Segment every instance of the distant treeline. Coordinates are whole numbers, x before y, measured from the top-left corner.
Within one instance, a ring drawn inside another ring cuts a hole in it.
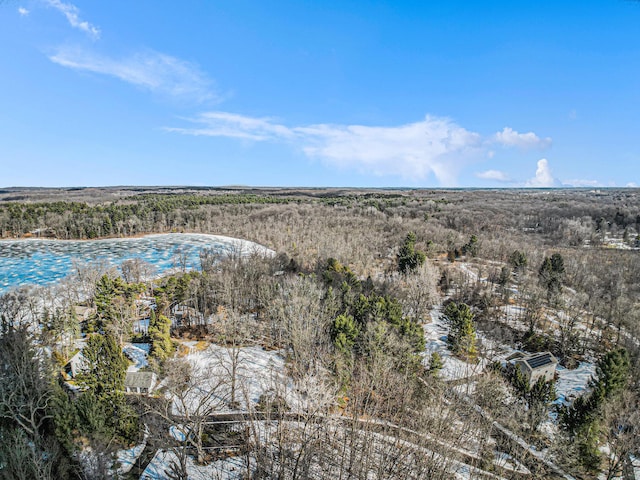
[[[4,238],[34,235],[68,239],[87,239],[115,236],[127,236],[155,232],[182,231],[215,231],[215,217],[222,214],[241,215],[274,207],[284,209],[316,205],[363,215],[383,213],[390,218],[403,218],[435,223],[445,228],[470,234],[488,230],[516,231],[541,235],[549,241],[572,245],[580,245],[587,241],[596,242],[607,232],[635,237],[640,231],[640,212],[637,192],[630,190],[595,192],[563,190],[539,191],[511,191],[455,190],[447,191],[409,190],[366,192],[354,190],[314,192],[301,190],[249,193],[143,193],[100,202],[88,196],[87,201],[16,202],[12,201],[0,202],[0,236]]]
[[[141,194],[106,204],[92,205],[88,203],[59,201],[30,203],[8,202],[0,205],[0,233],[3,238],[23,236],[31,234],[66,239],[89,239],[113,236],[127,236],[151,232],[201,228],[202,221],[202,206],[262,205],[316,203],[331,206],[352,206],[358,203],[380,210],[405,203],[400,194],[387,197],[371,198],[370,194],[362,198],[352,195],[338,196],[306,196],[239,194],[204,195],[188,194]]]

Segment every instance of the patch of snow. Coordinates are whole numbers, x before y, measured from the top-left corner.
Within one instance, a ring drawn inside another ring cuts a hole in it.
[[[639,458],[635,456],[631,456],[630,458],[633,466],[634,471],[634,475],[636,479],[640,478],[640,458]]]
[[[123,450],[119,450],[116,455],[116,460],[119,465],[117,472],[120,475],[127,473],[130,471],[136,461],[142,453],[146,445],[146,439],[144,442],[131,448]]]
[[[175,439],[180,442],[184,442],[186,440],[186,436],[185,432],[181,426],[171,426],[170,429],[170,435]]]
[[[147,343],[126,343],[123,347],[123,353],[130,359],[135,363],[128,367],[127,371],[131,372],[135,372],[147,366],[148,366],[148,362],[147,357],[149,353],[151,345]]]
[[[485,363],[481,361],[477,364],[468,363],[453,356],[447,346],[447,337],[449,329],[442,317],[439,305],[431,310],[432,323],[424,325],[425,340],[424,363],[428,366],[431,354],[436,351],[441,357],[443,361],[443,367],[440,371],[439,376],[445,380],[456,380],[466,378],[480,373]]]
[[[527,475],[532,475],[529,469],[509,454],[502,452],[495,451],[495,458],[494,463],[499,466],[503,468]]]
[[[231,383],[235,364],[235,395],[236,409],[247,410],[251,404],[258,403],[262,395],[268,393],[275,393],[285,399],[288,406],[296,411],[304,402],[304,395],[299,393],[286,373],[285,361],[280,351],[268,351],[258,346],[244,347],[234,349],[212,344],[204,350],[190,353],[184,358],[191,364],[195,376],[202,377],[202,384],[198,389],[194,389],[186,404],[174,403],[174,412],[184,414],[184,408],[194,413],[199,406],[203,408],[202,402],[205,398],[208,406],[218,412],[233,411],[228,404],[231,400]]]
[[[583,394],[588,390],[588,385],[591,378],[595,373],[595,364],[588,362],[581,362],[576,369],[570,370],[559,365],[557,366],[557,370],[558,379],[556,383],[557,400],[553,403],[560,404],[570,404],[574,399]]]
[[[215,461],[205,465],[197,465],[192,458],[188,455],[187,462],[188,479],[193,480],[235,480],[243,478],[245,471],[244,461],[241,458],[235,457]],[[166,451],[160,450],[156,454],[141,476],[140,480],[163,480],[169,478],[168,475],[171,471],[171,465],[178,462],[177,455],[172,451]]]

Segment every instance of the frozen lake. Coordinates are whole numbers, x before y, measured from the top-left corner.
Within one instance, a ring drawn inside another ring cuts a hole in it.
[[[157,275],[177,267],[179,258],[183,259],[188,269],[200,268],[200,252],[205,249],[223,253],[234,250],[246,255],[255,251],[269,254],[271,250],[251,242],[227,237],[201,234],[160,234],[134,238],[75,241],[76,240],[51,240],[35,239],[13,240],[0,240],[0,294],[14,287],[24,285],[46,285],[54,283],[71,273],[75,261],[84,264],[100,262],[117,267],[125,260],[139,258],[153,265]]]

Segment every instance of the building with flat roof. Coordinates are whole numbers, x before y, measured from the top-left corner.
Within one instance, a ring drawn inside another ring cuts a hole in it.
[[[507,360],[512,360],[514,364],[528,380],[530,388],[542,377],[546,382],[553,380],[558,362],[554,355],[549,352],[541,352],[525,355],[513,355]]]

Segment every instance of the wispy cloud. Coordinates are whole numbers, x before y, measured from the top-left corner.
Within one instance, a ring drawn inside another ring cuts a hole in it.
[[[432,173],[442,185],[454,185],[460,169],[468,162],[480,156],[484,151],[482,135],[467,130],[448,119],[428,116],[422,121],[396,126],[372,126],[323,124],[289,127],[268,118],[254,118],[226,112],[209,112],[189,120],[197,126],[165,128],[169,131],[189,135],[239,138],[256,141],[280,141],[287,142],[300,149],[309,157],[337,167],[352,169],[377,176],[394,175],[413,181],[422,180]]]
[[[543,188],[546,187],[553,187],[558,185],[558,182],[553,176],[547,159],[540,159],[537,163],[537,167],[536,171],[535,176],[526,182],[526,186],[531,187]]]
[[[203,113],[192,119],[186,119],[201,126],[197,127],[190,127],[186,128],[172,127],[165,128],[166,131],[196,136],[228,137],[256,141],[264,141],[282,139],[287,139],[295,137],[294,131],[287,127],[279,124],[270,118],[256,118],[225,112],[209,112]]]
[[[64,15],[71,26],[86,33],[94,39],[98,39],[100,36],[100,32],[99,28],[86,21],[81,19],[79,13],[79,9],[74,5],[70,3],[65,3],[59,0],[44,0],[47,5],[54,8]]]
[[[510,182],[511,180],[509,176],[504,172],[496,170],[486,170],[488,171],[479,172],[475,174],[476,177],[481,179],[502,182]]]
[[[22,16],[28,16],[30,12],[29,10],[23,7],[19,7],[18,9],[18,13]]]
[[[526,149],[541,149],[548,148],[552,142],[551,138],[540,138],[534,132],[520,133],[506,126],[501,132],[497,132],[494,136],[493,141],[507,147],[514,147]]]
[[[108,75],[155,93],[183,99],[191,99],[199,102],[216,99],[211,89],[213,83],[195,65],[171,56],[150,50],[146,50],[124,58],[116,59],[78,48],[70,48],[64,47],[58,49],[55,53],[49,56],[50,60],[62,66],[73,69]]]

